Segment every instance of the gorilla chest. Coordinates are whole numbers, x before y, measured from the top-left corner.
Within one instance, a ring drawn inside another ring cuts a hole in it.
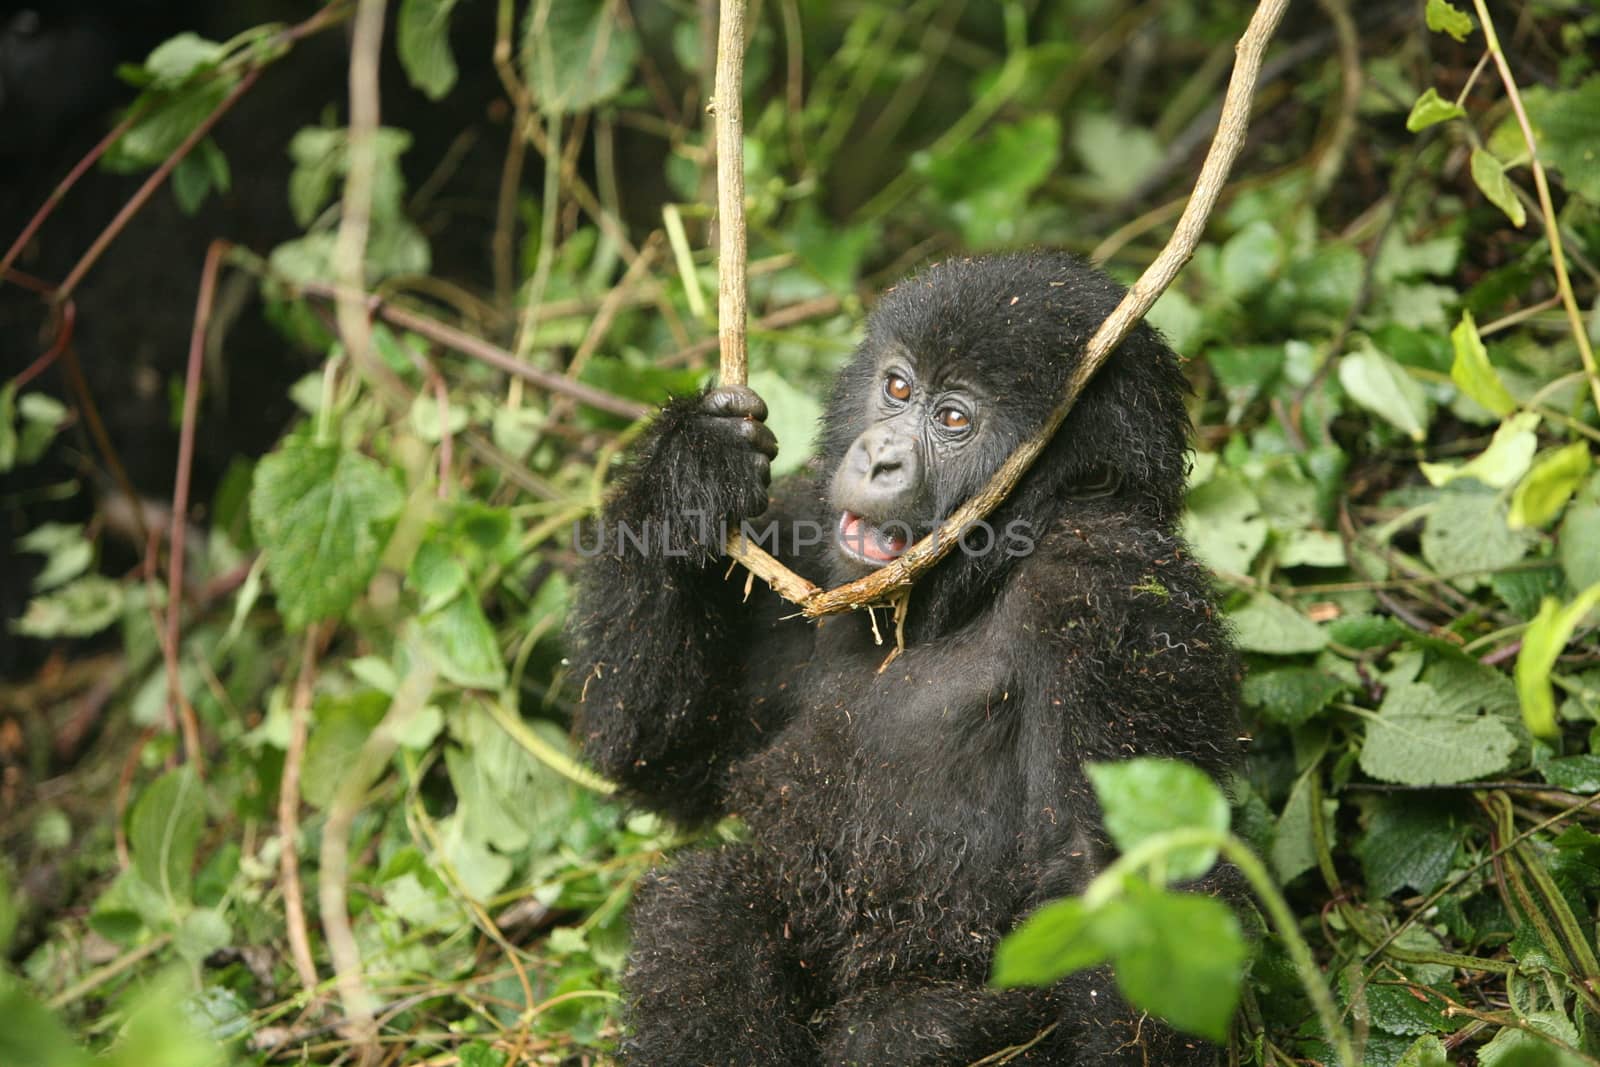
[[[755,836],[778,857],[798,915],[807,917],[835,943],[814,947],[842,969],[948,965],[953,943],[942,933],[958,926],[960,950],[983,948],[1011,914],[1026,832],[1023,773],[1018,745],[1021,699],[1009,686],[1005,665],[980,642],[907,650],[879,672],[888,648],[852,646],[828,648],[819,640],[818,653],[794,686],[807,698],[776,742],[736,770],[736,803]]]

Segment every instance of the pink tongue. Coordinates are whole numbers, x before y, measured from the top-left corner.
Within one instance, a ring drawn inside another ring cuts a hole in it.
[[[851,515],[845,522],[843,533],[849,544],[867,557],[887,562],[893,559],[906,548],[906,537],[900,534],[888,535],[864,522],[860,516]]]

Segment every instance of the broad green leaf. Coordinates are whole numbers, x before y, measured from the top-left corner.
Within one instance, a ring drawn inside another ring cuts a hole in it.
[[[640,50],[637,32],[617,18],[610,0],[542,0],[527,7],[521,50],[524,76],[533,91],[535,103],[546,113],[568,113],[590,109],[617,94],[629,81]]]
[[[1269,524],[1261,515],[1261,506],[1256,496],[1239,476],[1230,472],[1224,472],[1189,491],[1187,501],[1188,507],[1184,519],[1184,533],[1199,557],[1213,569],[1232,574],[1249,574],[1252,563],[1268,538]]]
[[[1424,525],[1421,537],[1421,548],[1424,559],[1441,574],[1453,576],[1479,576],[1513,565],[1523,557],[1530,542],[1529,535],[1510,529],[1505,516],[1505,506],[1497,496],[1483,493],[1445,492],[1433,507]],[[1466,586],[1479,584],[1476,577],[1464,578]]]
[[[1256,670],[1247,675],[1243,684],[1243,699],[1248,705],[1260,709],[1266,718],[1280,725],[1292,727],[1302,725],[1316,716],[1347,688],[1346,683],[1316,668],[1295,666],[1271,670]]]
[[[1475,184],[1490,202],[1501,209],[1515,226],[1522,227],[1526,220],[1526,211],[1505,171],[1505,166],[1496,157],[1481,149],[1473,149],[1470,159],[1470,171]]]
[[[821,405],[814,392],[799,388],[782,375],[772,370],[752,371],[747,384],[767,402],[769,413],[767,424],[777,438],[780,446],[778,457],[772,462],[771,471],[775,478],[801,469],[807,462],[822,412]]]
[[[1539,613],[1524,633],[1522,646],[1515,666],[1515,681],[1522,707],[1523,719],[1531,732],[1540,737],[1553,738],[1560,735],[1550,677],[1557,658],[1585,616],[1600,603],[1600,583],[1590,586],[1563,608],[1555,598],[1546,598]]]
[[[1402,798],[1377,798],[1375,810],[1364,834],[1353,850],[1361,862],[1370,897],[1384,897],[1407,888],[1426,894],[1432,892],[1448,874],[1461,845],[1462,831],[1454,805],[1434,799],[1413,796]]]
[[[1501,1028],[1488,1043],[1476,1050],[1479,1067],[1583,1067],[1591,1061],[1571,1054],[1543,1039],[1543,1035],[1559,1040],[1570,1048],[1582,1045],[1576,1027],[1561,1011],[1530,1012],[1523,1020],[1532,1030],[1508,1026]]]
[[[409,81],[432,100],[438,101],[448,94],[457,81],[458,71],[450,45],[450,19],[458,0],[402,0],[397,18],[396,37],[399,56]]]
[[[25,636],[46,639],[62,637],[86,637],[111,626],[121,615],[125,603],[122,585],[99,574],[88,574],[61,587],[30,600],[23,616],[13,624],[15,631]]]
[[[1257,593],[1243,606],[1229,614],[1238,647],[1245,651],[1282,655],[1320,651],[1327,644],[1328,636],[1324,629],[1291,606],[1267,593]]]
[[[1435,88],[1430,87],[1416,100],[1406,120],[1406,130],[1415,133],[1442,122],[1465,116],[1466,112],[1459,104],[1442,99]]]
[[[1179,1029],[1219,1042],[1225,1040],[1238,1003],[1248,952],[1238,919],[1225,903],[1205,895],[1167,891],[1134,882],[1117,907],[1104,908],[1090,919],[1096,938],[1111,945],[1116,983],[1130,1004],[1165,1019]]]
[[[1365,986],[1364,996],[1373,1027],[1386,1033],[1410,1036],[1428,1033],[1454,1032],[1469,1020],[1445,1014],[1446,1002],[1439,996],[1431,996],[1408,985],[1391,984],[1383,981],[1372,981]]]
[[[1275,876],[1281,884],[1287,884],[1302,873],[1313,868],[1317,862],[1315,846],[1313,815],[1313,789],[1308,775],[1303,775],[1296,780],[1282,811],[1275,824],[1268,856]],[[1337,806],[1337,800],[1327,799],[1323,802],[1323,818],[1326,835],[1332,841],[1333,825],[1332,818]]]
[[[1218,281],[1223,292],[1236,299],[1244,297],[1258,290],[1270,280],[1280,267],[1284,252],[1282,239],[1276,227],[1265,220],[1255,220],[1235,234],[1222,246],[1218,261]]]
[[[226,55],[225,46],[186,31],[164,41],[150,53],[144,65],[145,72],[152,76],[156,84],[166,87],[175,86],[199,71],[214,68]]]
[[[104,1061],[77,1046],[71,1035],[55,1014],[30,995],[21,980],[6,973],[0,973],[0,1018],[6,1021],[0,1028],[0,1063],[49,1067],[100,1067]]]
[[[425,615],[438,610],[468,588],[469,576],[466,568],[453,550],[453,545],[448,541],[435,537],[421,543],[408,568],[407,582],[417,593],[421,600],[418,609],[419,614]]]
[[[227,947],[232,943],[232,931],[229,923],[222,913],[212,908],[198,908],[185,915],[175,935],[174,946],[181,957],[192,964],[199,965],[214,952]]]
[[[383,467],[360,453],[294,439],[260,461],[255,472],[250,502],[253,533],[264,553],[269,578],[290,629],[299,629],[318,619],[343,614],[365,588],[379,560],[387,534],[378,525],[397,514],[405,498]]]
[[[456,597],[443,608],[425,619],[423,628],[431,649],[436,654],[441,675],[455,684],[474,688],[497,689],[505,683],[505,667],[493,630],[475,597],[465,594]]]
[[[1465,464],[1421,462],[1419,466],[1425,477],[1435,486],[1443,486],[1459,478],[1471,478],[1491,488],[1504,488],[1515,483],[1528,472],[1538,445],[1536,430],[1541,416],[1532,412],[1520,412],[1503,422],[1485,451]]]
[[[1430,1033],[1418,1038],[1397,1063],[1395,1067],[1450,1067],[1447,1051],[1441,1040]]]
[[[1514,529],[1541,527],[1556,517],[1582,483],[1592,464],[1589,446],[1585,441],[1578,441],[1544,456],[1514,490],[1507,523]],[[1590,548],[1600,552],[1600,544],[1592,543]]]
[[[1591,75],[1577,88],[1561,91],[1530,89],[1525,103],[1535,130],[1540,158],[1547,165],[1557,168],[1568,191],[1580,195],[1592,204],[1600,204],[1600,148],[1594,133],[1600,126],[1600,75]],[[1520,131],[1516,131],[1519,147],[1521,143]]]
[[[1575,591],[1586,588],[1600,581],[1600,552],[1594,547],[1600,544],[1600,471],[1591,475],[1567,510],[1559,529],[1558,553],[1570,589]]]
[[[1072,129],[1071,140],[1073,149],[1093,179],[1094,191],[1104,199],[1113,200],[1132,192],[1163,158],[1163,146],[1147,127],[1128,123],[1107,112],[1081,113]]]
[[[967,243],[978,248],[1017,240],[1017,220],[1026,210],[1030,195],[1057,170],[1061,133],[1059,121],[1051,114],[1037,114],[1017,122],[1000,124],[984,137],[962,145],[928,164],[926,170],[930,185],[960,227]]]
[[[1341,384],[1357,404],[1379,416],[1418,442],[1425,439],[1430,419],[1429,403],[1425,391],[1397,362],[1370,346],[1364,346],[1340,359],[1338,373]]]
[[[1472,716],[1444,708],[1439,693],[1431,686],[1414,682],[1391,686],[1377,715],[1369,720],[1359,760],[1362,771],[1379,780],[1411,785],[1451,784],[1485,777],[1505,769],[1518,742],[1500,719],[1485,715]]]
[[[197,81],[169,91],[158,91],[140,98],[152,100],[150,105],[104,156],[104,165],[113,171],[127,173],[155,166],[167,160],[194,131],[221,103],[231,88],[232,79],[219,76]]]
[[[1494,414],[1503,417],[1515,410],[1516,402],[1506,389],[1494,367],[1490,362],[1470,312],[1464,312],[1460,322],[1450,333],[1455,356],[1450,371],[1452,381],[1471,399]]]
[[[46,556],[45,565],[33,581],[33,589],[43,592],[83,575],[93,561],[93,547],[84,534],[81,524],[44,523],[16,541],[17,549]]]
[[[1600,754],[1585,754],[1551,760],[1539,766],[1539,770],[1547,782],[1559,788],[1581,794],[1600,793]]]
[[[388,694],[371,691],[359,691],[348,695],[320,698],[315,706],[315,720],[308,738],[301,781],[301,796],[312,807],[324,808],[331,803],[342,781],[368,737],[383,717],[389,701]]]
[[[1086,770],[1100,803],[1107,830],[1120,851],[1127,852],[1150,837],[1175,830],[1195,828],[1215,831],[1220,838],[1229,827],[1229,806],[1221,790],[1203,771],[1175,760],[1143,757],[1120,762],[1087,764]],[[1197,878],[1215,865],[1217,848],[1198,846],[1171,851],[1165,859],[1168,880],[1176,881]]]
[[[128,845],[134,868],[141,879],[171,903],[188,902],[191,896],[194,860],[205,819],[205,790],[191,767],[181,767],[155,780],[140,794],[128,817]]]
[[[1080,898],[1070,897],[1045,904],[1002,940],[996,948],[990,985],[1001,988],[1020,986],[1045,986],[1073,972],[1102,963],[1108,958],[1108,951],[1095,941],[1089,911]]]
[[[1447,33],[1458,42],[1463,42],[1472,31],[1474,26],[1471,16],[1458,9],[1446,0],[1427,0],[1425,11],[1426,24],[1431,31]]]

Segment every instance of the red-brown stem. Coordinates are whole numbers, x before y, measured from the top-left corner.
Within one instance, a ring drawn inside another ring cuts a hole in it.
[[[9,268],[71,189],[121,136],[125,134],[143,114],[144,108],[134,108],[111,129],[68,173],[54,189],[0,259],[0,279],[6,278]]]
[[[263,68],[255,67],[249,70],[217,106],[152,173],[95,240],[57,289],[58,300],[70,295],[131,220],[144,206],[175,168],[253,86],[258,79]]]
[[[224,256],[232,246],[226,241],[214,241],[208,248],[201,277],[196,311],[191,333],[169,539],[168,592],[166,610],[164,650],[171,708],[181,724],[185,751],[190,763],[203,773],[203,756],[195,712],[183,694],[179,662],[188,505],[194,454],[194,442],[205,349],[218,275]]]

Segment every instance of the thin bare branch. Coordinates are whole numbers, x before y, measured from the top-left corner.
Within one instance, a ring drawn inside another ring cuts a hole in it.
[[[783,566],[774,557],[740,537],[729,538],[728,553],[813,618],[871,604],[886,603],[894,591],[908,586],[950,552],[968,526],[982,519],[1009,495],[1068,415],[1086,384],[1191,258],[1245,140],[1253,94],[1263,54],[1288,0],[1261,0],[1236,48],[1236,61],[1223,106],[1218,129],[1191,196],[1169,242],[1091,338],[1057,406],[1040,430],[1019,446],[980,493],[956,510],[938,530],[915,544],[892,563],[856,581],[822,592]]]

